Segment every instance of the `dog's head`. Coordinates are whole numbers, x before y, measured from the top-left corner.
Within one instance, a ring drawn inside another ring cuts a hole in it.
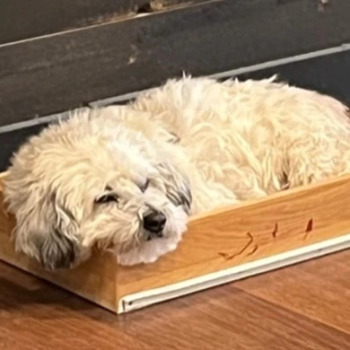
[[[75,265],[89,257],[93,246],[115,250],[121,264],[132,264],[155,261],[159,256],[175,248],[185,230],[187,218],[191,204],[190,186],[186,178],[170,160],[166,160],[152,142],[141,133],[127,127],[121,122],[106,121],[102,118],[90,119],[85,113],[59,125],[52,126],[33,138],[23,145],[14,157],[4,184],[4,194],[10,210],[15,214],[17,222],[15,240],[18,249],[40,261],[47,269],[67,268]]]

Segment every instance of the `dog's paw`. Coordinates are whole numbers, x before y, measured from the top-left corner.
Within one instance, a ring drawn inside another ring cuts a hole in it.
[[[134,248],[126,253],[117,253],[117,260],[120,265],[130,266],[143,263],[147,264],[152,263],[158,260],[158,258],[167,253],[171,252],[175,250],[181,238],[179,236],[178,238],[166,239],[161,238],[146,242],[138,247]]]

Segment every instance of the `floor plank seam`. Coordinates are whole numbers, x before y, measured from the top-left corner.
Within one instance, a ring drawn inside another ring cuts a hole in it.
[[[298,317],[301,317],[307,320],[327,328],[328,329],[339,332],[340,333],[349,337],[350,340],[350,332],[347,332],[343,329],[341,329],[335,325],[333,326],[327,323],[325,323],[313,317],[311,317],[295,310],[296,309],[289,308],[285,306],[271,300],[269,300],[255,294],[249,292],[249,290],[243,289],[245,288],[235,286],[236,289],[249,295],[250,296],[255,298],[261,301],[269,304],[274,307],[276,307],[287,312],[292,314]]]

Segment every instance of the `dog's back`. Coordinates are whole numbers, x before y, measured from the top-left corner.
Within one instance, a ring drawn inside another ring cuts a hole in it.
[[[274,78],[257,81],[240,82],[231,80],[222,83],[206,78],[184,78],[179,80],[170,80],[162,87],[143,94],[133,104],[134,108],[150,112],[157,118],[161,118],[170,130],[177,135],[188,154],[207,177],[224,184],[237,193],[239,199],[245,199],[261,196],[281,190],[289,186],[293,187],[322,179],[329,176],[341,174],[350,170],[350,129],[349,116],[345,106],[333,98],[311,91],[289,86],[286,84],[275,82]]]

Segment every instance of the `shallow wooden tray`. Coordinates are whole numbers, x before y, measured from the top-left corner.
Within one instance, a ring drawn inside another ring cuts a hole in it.
[[[162,301],[263,272],[337,251],[350,247],[350,207],[349,203],[350,183],[350,175],[314,185],[303,187],[276,194],[265,199],[247,202],[240,205],[193,218],[189,224],[189,228],[177,250],[152,264],[129,267],[118,266],[113,255],[109,253],[96,252],[90,260],[74,270],[49,273],[23,255],[15,253],[10,236],[15,224],[13,217],[7,213],[2,203],[1,186],[0,187],[0,259],[6,262],[66,289],[116,313],[123,313]]]

